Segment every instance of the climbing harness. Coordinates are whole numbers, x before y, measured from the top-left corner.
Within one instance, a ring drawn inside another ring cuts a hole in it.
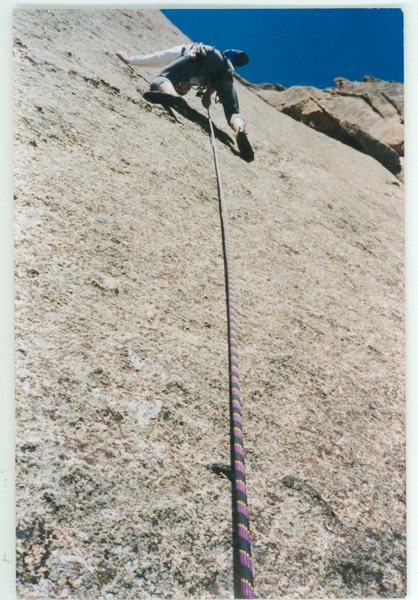
[[[239,371],[237,343],[237,326],[234,283],[231,268],[232,256],[224,198],[216,147],[214,129],[209,108],[207,108],[210,130],[210,136],[214,159],[217,182],[223,253],[225,279],[228,333],[229,383],[230,437],[232,496],[233,546],[234,598],[255,598],[253,583],[253,571],[251,549],[251,539],[249,525],[249,515],[247,499],[246,476],[244,457],[242,417],[240,394]]]

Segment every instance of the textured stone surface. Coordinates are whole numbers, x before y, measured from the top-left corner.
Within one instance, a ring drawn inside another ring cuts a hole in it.
[[[404,141],[403,84],[378,80],[366,76],[362,82],[352,82],[343,78],[335,78],[335,87],[322,90],[307,86],[294,86],[284,90],[266,88],[263,83],[258,91],[260,96],[279,110],[313,128],[374,157],[393,173],[399,175],[402,170],[400,158],[404,153]]]
[[[209,139],[199,126],[179,116],[177,122],[161,107],[148,105],[141,97],[147,82],[131,74],[114,55],[115,51],[143,52],[180,43],[186,38],[158,12],[123,10],[17,10],[15,14],[16,396],[18,593],[22,598],[136,599],[141,598],[232,598],[229,483],[217,466],[229,461],[225,304],[216,183]],[[231,231],[237,293],[245,437],[257,597],[399,597],[405,594],[405,519],[404,472],[402,183],[372,158],[298,123],[261,100],[252,90],[237,86],[256,156],[254,163],[244,163],[222,142],[218,147]],[[212,107],[215,123],[229,134],[220,105]],[[190,103],[201,110],[199,100],[191,94]]]

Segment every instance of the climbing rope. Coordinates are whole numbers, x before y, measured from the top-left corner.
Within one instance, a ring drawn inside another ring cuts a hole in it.
[[[251,540],[249,524],[249,515],[247,499],[246,475],[244,456],[242,417],[240,393],[238,354],[237,345],[237,326],[234,285],[231,266],[231,250],[222,184],[216,147],[214,129],[209,108],[207,108],[210,127],[210,136],[214,159],[218,190],[218,195],[222,240],[225,279],[228,333],[230,434],[232,501],[233,545],[234,598],[255,598],[253,583],[253,571],[251,549]]]
[[[237,325],[234,287],[231,268],[231,251],[222,185],[216,147],[214,128],[208,107],[208,119],[210,127],[210,138],[213,152],[217,182],[224,265],[228,330],[229,386],[230,443],[232,495],[233,550],[234,597],[238,599],[250,599],[255,598],[253,583],[253,571],[246,482],[246,474],[244,458],[242,416],[240,396],[239,369],[237,343]],[[140,77],[148,83],[147,79],[138,74],[130,64],[126,64],[131,75]],[[170,107],[166,108],[174,116]]]

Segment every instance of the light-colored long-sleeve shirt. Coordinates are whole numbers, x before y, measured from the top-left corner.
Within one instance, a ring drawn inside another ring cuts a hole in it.
[[[133,56],[128,59],[131,65],[142,66],[163,67],[179,58],[188,50],[192,47],[192,43],[184,45],[176,46],[167,50],[157,52],[145,55]]]

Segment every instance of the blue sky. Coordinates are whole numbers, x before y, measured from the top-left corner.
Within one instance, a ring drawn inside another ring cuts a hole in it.
[[[333,85],[334,78],[339,76],[359,81],[365,74],[388,80],[403,81],[403,15],[401,9],[282,9],[179,9],[162,11],[171,21],[193,40],[212,44],[221,49],[238,48],[246,50],[250,56],[250,64],[238,70],[240,75],[255,83],[265,82],[280,83],[287,87],[294,85],[312,85],[320,88]]]

